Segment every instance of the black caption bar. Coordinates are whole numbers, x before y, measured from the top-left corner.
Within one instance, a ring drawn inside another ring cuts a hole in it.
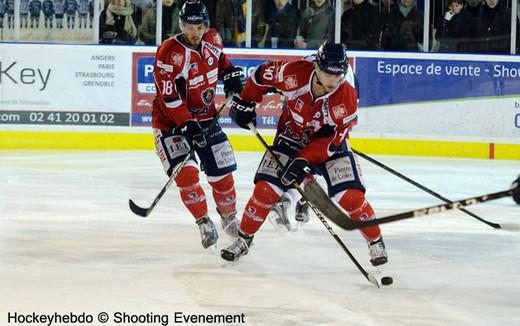
[[[130,120],[130,113],[116,113],[94,112],[82,112],[60,111],[0,111],[0,124],[29,124],[52,125],[84,125],[107,126],[129,126]]]

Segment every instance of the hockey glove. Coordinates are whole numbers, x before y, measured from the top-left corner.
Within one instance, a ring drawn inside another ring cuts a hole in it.
[[[243,88],[243,80],[242,69],[238,67],[230,66],[223,71],[223,76],[224,91],[227,99],[230,95],[234,93],[236,94],[240,94]]]
[[[205,136],[203,131],[199,123],[195,120],[187,120],[185,124],[181,127],[180,131],[186,138],[190,144],[199,148],[204,148],[207,144]]]
[[[513,183],[512,185],[513,191],[512,197],[515,202],[520,205],[520,175]]]
[[[281,180],[282,184],[286,186],[290,186],[294,183],[301,184],[307,176],[310,171],[307,160],[300,158],[296,158],[292,160],[285,170],[282,176],[281,175]]]
[[[232,99],[230,106],[230,115],[234,122],[240,127],[245,129],[249,129],[248,124],[252,122],[255,127],[256,125],[256,114],[255,110],[256,106],[255,103],[242,100],[239,96],[235,95]]]

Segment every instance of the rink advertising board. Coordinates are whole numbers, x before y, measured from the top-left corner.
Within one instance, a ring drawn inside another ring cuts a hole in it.
[[[520,56],[489,56],[484,61],[480,55],[433,55],[427,59],[416,54],[402,54],[406,58],[398,57],[393,53],[394,57],[356,57],[356,73],[360,86],[360,122],[354,133],[373,135],[380,134],[384,139],[462,140],[493,143],[498,142],[520,144]]]
[[[520,56],[470,55],[410,53],[360,52],[352,51],[348,55],[359,80],[360,94],[359,122],[351,136],[352,143],[359,149],[369,153],[503,158],[520,159]],[[133,46],[11,44],[0,43],[0,131],[0,148],[31,148],[35,134],[40,140],[49,138],[47,145],[36,148],[64,148],[95,149],[100,147],[90,140],[95,138],[108,149],[154,148],[150,133],[152,101],[154,97],[153,64],[156,47]],[[229,48],[226,52],[234,64],[243,68],[247,78],[260,63],[272,59],[294,60],[315,51],[306,50]],[[258,104],[258,124],[264,135],[273,135],[283,104],[283,98],[278,94],[265,97],[263,102]],[[237,150],[262,150],[257,141],[249,132],[236,128],[226,111],[220,119]],[[218,83],[215,101],[218,106],[224,102],[222,84]],[[59,145],[66,137],[70,144],[66,146]],[[92,134],[80,138],[78,131]],[[48,135],[52,132],[64,132],[59,135]],[[105,133],[97,139],[95,133]]]
[[[2,44],[2,55],[0,59],[0,124],[47,125],[121,126],[128,126],[130,117],[129,111],[130,101],[128,94],[131,80],[128,49],[115,47],[90,46],[39,45],[33,44]]]
[[[151,126],[151,115],[152,103],[155,93],[155,86],[153,76],[154,53],[134,53],[132,57],[133,66],[132,73],[132,117],[131,121],[133,126]],[[266,96],[262,102],[257,104],[257,122],[259,128],[276,128],[282,109],[283,102],[279,94],[271,94]],[[242,68],[246,80],[257,66],[261,64],[267,60],[265,55],[251,54],[236,54],[230,53],[228,56],[234,65]],[[224,103],[225,98],[222,81],[218,81],[216,92],[215,103],[218,107]],[[238,128],[231,120],[227,108],[221,116],[219,121],[222,126],[228,128]],[[270,55],[268,60],[294,60],[301,57],[301,55]]]

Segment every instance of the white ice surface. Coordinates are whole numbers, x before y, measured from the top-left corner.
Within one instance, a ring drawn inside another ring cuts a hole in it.
[[[280,236],[267,221],[257,234],[250,253],[233,266],[223,266],[217,257],[201,249],[197,226],[181,203],[176,188],[171,187],[147,220],[133,215],[128,208],[129,197],[144,206],[149,205],[166,181],[160,163],[153,152],[22,152],[0,151],[0,325],[7,325],[7,312],[29,313],[84,312],[90,313],[123,311],[132,314],[172,314],[177,311],[200,314],[245,314],[246,325],[520,325],[520,232],[496,230],[460,212],[456,211],[389,224],[382,227],[390,261],[383,272],[394,277],[394,285],[379,289],[367,282],[317,218],[313,217],[303,230]],[[374,156],[381,161],[449,198],[459,199],[507,189],[520,172],[520,161],[502,161]],[[367,196],[379,216],[437,204],[441,202],[366,161],[361,160],[368,189]],[[509,197],[468,208],[491,222],[520,224],[520,208]],[[239,170],[236,176],[239,212],[252,192],[252,178],[260,158],[260,153],[238,153]],[[334,229],[365,268],[371,271],[365,242],[357,231],[348,232]],[[211,216],[218,221],[206,179],[202,176],[202,183],[209,199]],[[227,246],[231,241],[221,233],[220,246]]]

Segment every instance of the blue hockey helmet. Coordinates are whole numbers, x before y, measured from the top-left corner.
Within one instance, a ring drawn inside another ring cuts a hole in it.
[[[210,26],[209,15],[207,10],[204,4],[199,0],[187,0],[183,6],[179,14],[179,19],[182,23],[197,24],[204,24],[209,27]]]
[[[317,65],[319,69],[330,74],[334,75],[338,75],[345,74],[348,68],[348,58],[346,52],[346,48],[343,44],[339,43],[333,43],[326,41],[319,47],[316,55]]]

